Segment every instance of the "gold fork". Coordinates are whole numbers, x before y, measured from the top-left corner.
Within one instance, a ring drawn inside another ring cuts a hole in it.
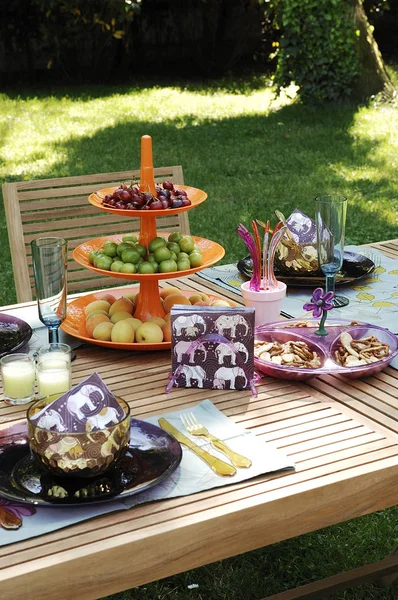
[[[229,458],[233,465],[239,468],[249,468],[252,464],[251,460],[233,451],[221,440],[213,435],[201,424],[200,424],[192,412],[179,415],[184,426],[191,435],[204,437],[209,440],[212,446],[225,454]]]

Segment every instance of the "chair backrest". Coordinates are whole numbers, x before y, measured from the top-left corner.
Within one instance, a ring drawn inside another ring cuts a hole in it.
[[[128,183],[140,176],[139,169],[121,172],[8,183],[2,185],[7,225],[17,297],[18,302],[31,301],[35,296],[35,290],[30,243],[34,238],[51,236],[67,238],[68,242],[68,292],[72,293],[105,287],[127,284],[120,279],[102,276],[77,264],[71,257],[72,251],[75,247],[90,239],[140,230],[140,219],[114,215],[97,209],[88,202],[88,197],[92,192],[108,187],[118,186],[122,182]],[[178,231],[189,234],[189,224],[187,212],[168,216],[165,210],[165,216],[156,220],[157,231]],[[183,174],[181,166],[154,168],[155,182],[166,180],[183,185]]]

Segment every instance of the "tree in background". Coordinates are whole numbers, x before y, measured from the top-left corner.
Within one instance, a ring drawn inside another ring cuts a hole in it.
[[[392,87],[391,83],[365,13],[362,0],[271,0],[269,9],[273,12],[276,26],[281,30],[275,80],[278,87],[288,86],[293,80],[299,87],[299,93],[303,100],[319,102],[352,99],[364,99]]]

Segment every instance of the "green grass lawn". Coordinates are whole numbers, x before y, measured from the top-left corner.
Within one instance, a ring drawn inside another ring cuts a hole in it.
[[[332,192],[348,196],[347,243],[363,243],[398,237],[398,106],[375,103],[359,107],[349,105],[307,108],[285,96],[276,100],[266,79],[259,77],[249,80],[227,80],[211,84],[145,84],[135,87],[56,88],[52,91],[35,90],[0,94],[0,180],[4,182],[125,170],[140,167],[140,135],[149,134],[153,139],[155,166],[182,164],[186,183],[208,192],[208,200],[189,215],[193,234],[219,241],[227,251],[223,262],[232,262],[248,254],[236,231],[239,221],[249,225],[252,218],[272,219],[276,207],[288,216],[297,206],[313,217],[314,196]],[[397,508],[388,510],[278,544],[113,596],[113,600],[256,600],[268,594],[382,558],[397,542]],[[0,246],[1,250],[0,301],[2,305],[16,301],[15,296],[4,211],[1,204]],[[383,590],[370,584],[330,596],[334,600],[395,600],[398,590]]]

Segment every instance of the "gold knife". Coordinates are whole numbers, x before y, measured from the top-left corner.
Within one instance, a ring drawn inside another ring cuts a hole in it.
[[[215,473],[221,476],[232,476],[236,474],[236,469],[230,464],[223,461],[209,453],[193,442],[183,434],[180,431],[164,418],[160,418],[158,421],[160,427],[169,433],[181,444],[187,447],[205,461]]]

